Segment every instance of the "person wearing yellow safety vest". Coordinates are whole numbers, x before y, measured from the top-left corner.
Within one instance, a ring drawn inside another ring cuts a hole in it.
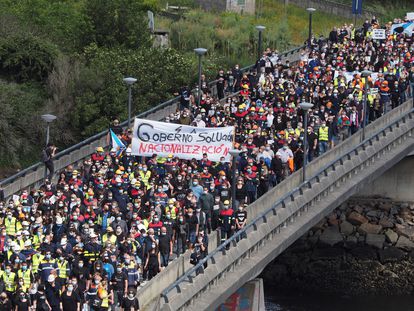
[[[318,132],[319,150],[319,155],[321,155],[327,151],[328,150],[329,134],[329,129],[325,121],[322,121],[321,127],[319,128]]]
[[[61,283],[65,283],[70,274],[70,268],[69,263],[65,257],[63,255],[60,249],[57,250],[59,257],[56,261],[59,271],[58,276],[61,282]]]
[[[148,189],[149,183],[149,179],[151,178],[151,174],[152,174],[150,170],[149,171],[146,165],[143,165],[142,168],[143,169],[139,171],[139,176],[141,180],[141,181]]]
[[[44,257],[45,256],[38,252],[33,255],[32,255],[31,259],[32,263],[32,267],[31,269],[34,274],[38,274],[39,272],[39,266],[42,261],[43,261]]]
[[[34,279],[34,277],[30,269],[28,269],[28,265],[27,262],[23,262],[20,269],[17,271],[17,275],[19,279],[19,286],[22,287],[25,292],[27,292],[32,286]],[[23,284],[20,284],[20,280],[23,280]]]
[[[4,221],[4,227],[5,225],[7,235],[13,237],[15,236],[17,231],[21,230],[22,227],[20,223],[17,219],[18,218],[13,217],[12,212],[8,212],[7,215],[6,219]]]
[[[13,299],[13,295],[16,290],[16,282],[17,282],[16,278],[16,274],[13,272],[12,271],[12,267],[10,264],[6,264],[5,270],[1,277],[4,283],[4,287],[8,297],[10,298],[8,299]]]
[[[114,231],[112,227],[110,226],[106,228],[106,233],[102,235],[102,243],[105,247],[107,245],[105,244],[111,243],[111,245],[116,245],[117,240],[117,236],[114,233]]]

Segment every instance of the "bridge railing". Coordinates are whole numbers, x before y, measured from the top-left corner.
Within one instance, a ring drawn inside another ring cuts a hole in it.
[[[366,128],[366,135],[367,139],[363,140],[361,131],[359,131],[349,138],[322,156],[313,161],[306,166],[310,177],[307,181],[302,181],[301,176],[301,170],[297,171],[279,185],[248,207],[248,215],[251,220],[244,228],[222,243],[216,249],[211,252],[196,265],[189,270],[175,282],[162,291],[161,295],[165,303],[169,303],[170,297],[174,293],[181,293],[184,285],[194,282],[197,272],[202,271],[205,264],[214,265],[217,261],[219,256],[226,255],[227,249],[232,246],[235,247],[244,236],[249,236],[253,231],[257,231],[260,225],[269,221],[270,217],[277,215],[281,209],[285,208],[288,202],[294,202],[306,190],[312,188],[314,183],[319,183],[322,178],[328,176],[328,172],[334,172],[339,165],[343,165],[345,161],[364,153],[367,146],[372,146],[374,141],[379,141],[382,136],[386,136],[387,132],[391,132],[408,118],[412,119],[414,112],[411,100],[393,110],[387,114],[370,124]],[[258,243],[251,243],[251,247],[256,247]],[[240,254],[241,257],[250,255],[246,254]],[[237,260],[237,258],[232,258],[232,260]],[[220,275],[220,270],[216,272]],[[207,279],[213,276],[209,275]]]
[[[108,147],[107,134],[107,129],[91,137],[56,154],[54,162],[56,172],[60,171],[69,165],[73,165],[76,167],[86,158],[92,154],[98,146]],[[45,170],[43,163],[39,162],[11,176],[0,181],[0,186],[3,190],[6,198],[10,197],[15,194],[24,189],[30,189],[34,187],[38,187],[44,180]],[[162,120],[171,113],[176,111],[179,106],[180,98],[181,97],[177,96],[150,109],[137,115],[137,117],[155,120]],[[282,53],[280,57],[289,58],[305,48],[305,46],[301,46]],[[217,80],[208,83],[212,96],[217,96]],[[247,72],[254,68],[255,64],[240,69],[243,72]],[[127,127],[127,121],[123,121],[120,126]]]

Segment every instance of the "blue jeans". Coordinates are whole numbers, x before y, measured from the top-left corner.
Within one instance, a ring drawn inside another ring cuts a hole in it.
[[[189,240],[191,244],[194,244],[196,240],[196,232],[194,231],[192,232],[190,232],[189,235]]]
[[[410,97],[414,97],[414,82],[411,82],[409,83],[410,87]]]
[[[161,252],[160,252],[161,266],[164,267],[168,266],[169,258],[170,254],[169,253],[165,254],[164,254]]]
[[[319,144],[319,155],[321,155],[327,151],[328,149],[328,142],[326,141],[320,141]]]

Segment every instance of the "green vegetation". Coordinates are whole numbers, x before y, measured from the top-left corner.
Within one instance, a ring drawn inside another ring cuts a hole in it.
[[[376,12],[380,14],[384,22],[393,20],[395,17],[401,18],[405,16],[407,12],[414,12],[414,1],[410,0],[363,0],[363,8],[369,10]],[[332,1],[350,5],[352,5],[352,0],[330,0]]]
[[[263,25],[267,27],[263,35],[264,45],[283,51],[303,44],[308,35],[308,13],[302,8],[291,5],[285,6],[280,0],[265,0],[262,11],[259,18],[253,15],[241,15],[233,13],[209,13],[198,10],[192,10],[185,15],[185,19],[177,21],[157,17],[155,22],[158,27],[170,30],[171,43],[173,48],[183,51],[190,51],[199,46],[203,46],[209,50],[209,55],[221,56],[220,63],[226,66],[233,65],[235,61],[239,62],[242,66],[250,64],[254,61],[257,54],[257,34],[256,25]],[[333,17],[322,12],[315,12],[314,17],[314,34],[319,35],[327,35],[333,26],[351,21],[340,17]],[[176,5],[175,0],[169,3]]]

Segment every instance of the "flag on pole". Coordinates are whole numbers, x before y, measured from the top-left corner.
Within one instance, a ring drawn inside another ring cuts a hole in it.
[[[394,33],[394,32],[399,33],[405,33],[410,36],[412,35],[414,28],[414,22],[409,22],[405,23],[393,24],[391,28],[391,32]]]
[[[126,147],[122,142],[112,130],[110,130],[112,143],[112,147],[111,151],[116,153],[117,158],[126,148]]]

